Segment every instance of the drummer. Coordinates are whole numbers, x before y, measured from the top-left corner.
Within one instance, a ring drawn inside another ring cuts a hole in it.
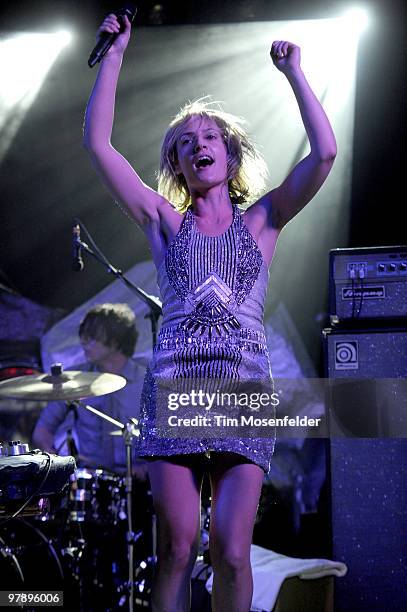
[[[96,372],[106,372],[123,376],[127,382],[125,387],[113,393],[99,397],[92,397],[87,401],[90,405],[122,422],[128,421],[130,417],[138,417],[141,393],[145,370],[132,359],[138,336],[134,314],[127,304],[102,304],[89,309],[79,327],[79,337],[87,362],[74,368],[78,370]],[[33,444],[43,450],[51,453],[76,455],[77,466],[106,469],[118,473],[125,473],[125,450],[122,437],[109,435],[115,428],[112,424],[81,407],[77,407],[67,402],[52,401],[43,409],[33,433]],[[147,474],[146,463],[134,457],[133,462],[133,473],[139,480],[145,480]]]

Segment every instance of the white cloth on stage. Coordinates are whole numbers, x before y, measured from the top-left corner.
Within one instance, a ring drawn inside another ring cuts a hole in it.
[[[297,576],[301,579],[309,580],[329,576],[343,577],[348,570],[344,563],[325,559],[309,559],[289,557],[253,544],[250,551],[250,558],[252,567],[254,588],[251,608],[251,612],[271,611],[276,602],[280,588],[286,578]],[[213,573],[206,582],[207,591],[212,592]]]

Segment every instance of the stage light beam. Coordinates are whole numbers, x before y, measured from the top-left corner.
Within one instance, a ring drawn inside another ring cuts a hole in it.
[[[65,31],[44,34],[34,33],[22,33],[6,38],[0,39],[0,75],[1,79],[0,94],[0,163],[11,144],[27,112],[34,100],[48,72],[63,48],[68,45],[72,37],[70,33]]]
[[[351,30],[353,34],[359,37],[367,28],[369,24],[370,20],[369,12],[364,7],[356,6],[349,9],[344,13],[343,18],[345,22],[347,27]]]
[[[65,47],[71,43],[73,37],[71,33],[72,32],[70,32],[66,30],[61,30],[55,33],[55,35],[57,40],[60,42],[61,48]]]

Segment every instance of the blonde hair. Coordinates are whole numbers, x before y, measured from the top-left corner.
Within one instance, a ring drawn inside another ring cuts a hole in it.
[[[187,183],[183,174],[176,174],[175,165],[178,161],[177,142],[186,125],[191,118],[198,117],[213,120],[221,130],[227,150],[228,189],[231,200],[237,204],[249,204],[264,191],[268,174],[267,167],[263,157],[242,127],[246,120],[221,110],[221,103],[212,101],[209,95],[194,101],[190,101],[182,108],[171,122],[164,138],[161,150],[160,167],[158,174],[158,191],[182,213],[191,205],[191,198]]]

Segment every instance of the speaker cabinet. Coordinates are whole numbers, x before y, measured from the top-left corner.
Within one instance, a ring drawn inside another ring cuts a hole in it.
[[[331,393],[328,407],[331,429],[327,472],[330,478],[332,545],[333,559],[344,562],[348,568],[348,575],[335,581],[335,612],[399,612],[407,609],[407,441],[403,429],[407,415],[406,390],[405,379],[407,375],[407,330],[400,329],[352,330],[330,330],[324,330],[324,348],[326,377],[337,380],[339,386]],[[365,385],[358,400],[354,392]]]

